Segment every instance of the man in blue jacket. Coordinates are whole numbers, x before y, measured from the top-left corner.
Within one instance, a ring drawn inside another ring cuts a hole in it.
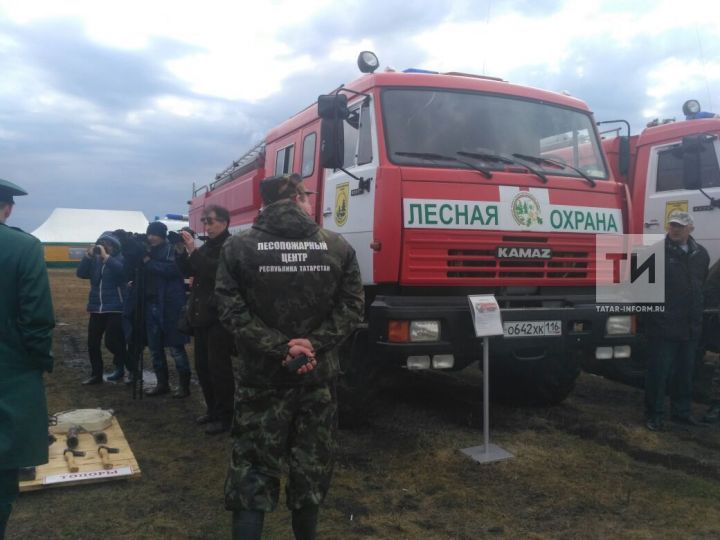
[[[144,392],[149,396],[158,396],[169,392],[168,375],[168,367],[164,348],[168,348],[175,362],[179,384],[173,397],[182,398],[189,396],[189,387],[191,374],[189,361],[185,346],[189,339],[178,330],[178,321],[186,301],[184,280],[175,262],[175,250],[167,241],[167,226],[161,222],[156,221],[149,224],[146,232],[150,251],[144,258],[145,292],[145,307],[147,342],[152,358],[153,366],[157,379],[157,386]]]
[[[94,245],[89,247],[76,272],[77,277],[90,280],[91,287],[88,300],[87,310],[90,314],[88,326],[88,351],[91,367],[91,376],[81,384],[88,385],[103,383],[103,363],[101,349],[101,343],[104,334],[106,348],[112,353],[114,358],[115,372],[106,378],[110,381],[117,381],[123,379],[126,363],[127,348],[123,331],[122,315],[127,295],[127,288],[120,242],[111,232],[104,232]]]

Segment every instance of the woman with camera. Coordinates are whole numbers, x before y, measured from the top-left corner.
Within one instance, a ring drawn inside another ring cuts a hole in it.
[[[106,378],[110,381],[117,381],[123,379],[126,362],[126,345],[122,323],[122,313],[127,295],[124,264],[119,241],[111,232],[104,232],[94,245],[89,247],[76,272],[77,277],[90,280],[91,287],[87,307],[90,317],[88,325],[88,351],[91,367],[91,376],[81,384],[88,385],[103,383],[103,363],[101,349],[103,334],[105,338],[105,345],[114,357],[115,371]]]

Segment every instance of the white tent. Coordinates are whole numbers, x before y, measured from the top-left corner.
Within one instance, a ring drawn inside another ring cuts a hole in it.
[[[131,232],[145,233],[148,221],[142,212],[136,211],[56,208],[51,214],[46,221],[32,233],[36,237],[44,244],[89,244],[95,242],[103,232],[121,229]]]

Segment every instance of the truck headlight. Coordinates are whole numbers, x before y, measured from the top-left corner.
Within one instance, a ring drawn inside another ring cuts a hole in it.
[[[606,323],[606,335],[627,335],[632,333],[633,327],[632,315],[625,315],[621,316],[609,316]]]
[[[431,321],[416,320],[410,322],[410,341],[413,342],[438,341],[440,338],[440,321],[435,320]]]

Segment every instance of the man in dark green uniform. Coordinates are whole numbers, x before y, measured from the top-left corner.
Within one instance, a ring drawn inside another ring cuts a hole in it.
[[[265,512],[274,510],[277,504],[282,467],[288,465],[289,475],[286,490],[286,503],[292,514],[293,531],[297,539],[315,539],[319,507],[328,490],[333,468],[337,410],[334,383],[339,371],[339,346],[354,330],[363,317],[364,295],[360,273],[354,250],[340,235],[320,228],[310,217],[311,208],[308,195],[298,175],[267,178],[260,184],[264,208],[252,227],[228,239],[223,246],[216,281],[220,321],[234,334],[239,358],[233,427],[233,449],[225,489],[226,508],[233,511],[233,538],[247,540],[260,539]],[[291,371],[284,365],[303,354],[309,359],[309,363]]]
[[[43,380],[43,371],[52,371],[53,361],[51,350],[52,330],[54,326],[53,308],[42,247],[37,238],[5,224],[13,209],[15,196],[28,194],[21,188],[10,182],[0,179],[0,274],[0,540],[3,539],[13,503],[18,493],[18,472],[20,468],[48,463],[48,415]]]

